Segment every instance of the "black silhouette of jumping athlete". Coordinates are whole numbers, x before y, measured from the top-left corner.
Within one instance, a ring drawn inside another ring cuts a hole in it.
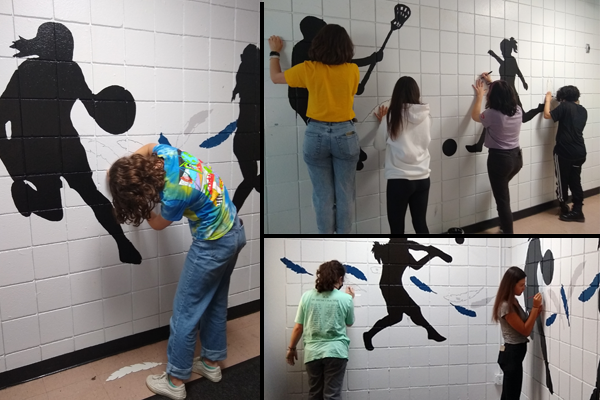
[[[257,163],[260,158],[260,150],[259,108],[260,104],[259,97],[259,54],[260,50],[253,44],[248,44],[241,55],[241,61],[236,77],[236,86],[233,91],[232,102],[237,94],[240,98],[240,111],[238,119],[236,132],[234,138],[233,151],[237,158],[242,173],[243,179],[237,188],[232,201],[239,211],[253,188],[260,194],[262,185]]]
[[[89,114],[103,129],[113,134],[122,133],[130,128],[135,118],[135,102],[130,93],[121,87],[112,86],[95,95],[90,91],[79,65],[72,61],[74,46],[72,33],[61,23],[46,22],[39,26],[36,37],[29,40],[21,38],[9,46],[19,51],[13,57],[39,56],[25,60],[14,73],[0,99],[0,157],[13,181],[11,191],[14,204],[22,215],[28,217],[33,213],[49,221],[60,221],[63,217],[61,198],[61,175],[92,209],[97,220],[116,241],[121,262],[141,264],[141,256],[124,234],[113,214],[112,204],[96,187],[84,148],[70,118],[70,114],[75,101],[80,99]],[[10,131],[5,130],[10,122]]]
[[[516,54],[517,52],[517,41],[512,37],[509,39],[503,39],[500,44],[501,52],[504,59],[500,58],[493,50],[489,50],[488,54],[492,56],[500,65],[499,71],[500,79],[505,81],[514,89],[517,96],[518,105],[522,108],[522,104],[515,87],[515,80],[517,75],[519,77],[525,90],[528,90],[528,85],[525,80],[523,75],[518,66],[516,60],[512,54],[513,49]],[[538,107],[522,113],[522,122],[524,123],[529,121],[544,110],[544,103],[540,103]],[[485,138],[486,129],[484,128],[478,142],[473,145],[467,145],[466,148],[469,152],[481,152]]]
[[[371,329],[363,334],[364,345],[367,350],[373,350],[372,339],[378,332],[401,321],[404,314],[408,315],[414,323],[426,329],[428,334],[428,339],[440,342],[447,340],[435,330],[423,316],[420,308],[404,289],[402,281],[403,274],[407,267],[418,270],[435,257],[439,257],[448,263],[452,261],[451,256],[432,246],[424,246],[413,241],[409,241],[405,238],[393,238],[386,244],[374,243],[372,250],[374,256],[382,266],[382,272],[380,282],[380,287],[387,306],[388,315],[377,321]],[[425,251],[429,253],[417,262],[410,253],[408,249]]]
[[[540,242],[539,238],[534,238],[529,241],[524,272],[527,276],[527,284],[525,292],[525,304],[527,309],[531,310],[533,306],[533,298],[535,294],[539,292],[539,285],[537,277],[539,267],[541,270],[543,279],[546,285],[550,285],[553,277],[554,267],[554,260],[552,252],[548,250],[542,255]],[[553,385],[550,373],[549,366],[546,342],[544,331],[544,323],[542,314],[539,314],[536,320],[535,326],[537,329],[532,330],[530,337],[534,340],[534,333],[536,330],[540,340],[541,348],[546,371],[546,385],[552,395],[553,391]]]

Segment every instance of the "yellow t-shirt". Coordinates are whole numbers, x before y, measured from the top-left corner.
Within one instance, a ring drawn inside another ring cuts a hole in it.
[[[307,88],[309,93],[307,117],[320,121],[329,122],[341,122],[353,119],[355,114],[352,108],[354,95],[357,91],[360,77],[358,66],[352,62],[339,65],[327,65],[320,62],[306,61],[289,69],[284,72],[287,84],[292,87],[298,87]]]

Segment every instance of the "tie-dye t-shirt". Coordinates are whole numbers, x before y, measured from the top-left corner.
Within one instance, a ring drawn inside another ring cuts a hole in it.
[[[222,180],[213,172],[211,167],[190,154],[168,145],[160,144],[153,148],[153,152],[164,160],[165,178],[165,186],[161,194],[161,214],[164,219],[171,221],[178,221],[184,216],[188,218],[192,236],[197,239],[212,240],[218,239],[228,232],[233,225],[237,210],[229,197],[228,192]]]

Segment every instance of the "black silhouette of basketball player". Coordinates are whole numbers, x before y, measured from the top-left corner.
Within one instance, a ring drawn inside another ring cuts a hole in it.
[[[321,28],[327,25],[325,21],[313,16],[306,16],[300,23],[300,29],[304,38],[293,47],[292,56],[292,67],[310,59],[308,53],[312,41]],[[303,120],[307,125],[308,119],[306,115],[308,103],[308,90],[305,88],[296,88],[288,87],[288,94],[290,105]],[[379,50],[368,57],[351,60],[360,67],[377,63],[383,59],[383,51]],[[368,80],[368,75],[359,84],[356,95],[361,95]],[[361,148],[360,153],[358,169],[362,169],[362,161],[366,160],[366,154]]]
[[[48,22],[39,26],[36,37],[29,40],[21,38],[9,46],[19,51],[14,57],[39,56],[25,60],[14,73],[0,99],[0,158],[13,180],[11,191],[14,204],[22,215],[28,217],[33,213],[49,221],[60,221],[63,217],[61,198],[61,175],[92,209],[98,221],[116,241],[121,262],[140,264],[142,260],[140,254],[125,236],[120,226],[116,221],[110,201],[97,190],[85,152],[69,115],[77,98],[82,102],[90,116],[105,130],[113,134],[122,133],[130,128],[135,117],[135,103],[130,93],[118,86],[110,86],[95,96],[88,87],[78,64],[72,61],[74,44],[71,32],[63,24]],[[10,122],[10,130],[7,135],[6,126]]]
[[[404,314],[408,315],[414,323],[426,329],[428,334],[428,339],[440,342],[447,340],[435,330],[423,316],[420,308],[404,289],[402,281],[403,272],[409,267],[418,270],[435,257],[439,257],[448,262],[453,261],[451,256],[432,246],[425,246],[403,238],[393,238],[386,244],[374,243],[372,250],[374,256],[382,266],[382,272],[380,282],[380,287],[387,306],[388,315],[377,321],[371,329],[363,334],[364,345],[367,350],[373,350],[372,339],[376,334],[385,328],[402,321]],[[417,262],[410,253],[408,249],[425,251],[429,253]]]
[[[243,179],[237,188],[232,201],[239,211],[253,188],[260,194],[262,185],[261,176],[258,172],[258,166],[257,162],[260,158],[260,150],[259,107],[260,103],[259,98],[259,55],[260,51],[254,44],[248,44],[241,55],[241,62],[236,77],[236,86],[233,91],[232,101],[239,93],[240,100],[239,104],[240,108],[236,132],[234,138],[233,151],[237,158],[242,173]]]
[[[552,281],[554,269],[554,259],[551,251],[548,249],[542,257],[541,247],[539,238],[534,238],[530,240],[528,247],[524,272],[527,276],[527,284],[525,292],[525,304],[527,309],[531,310],[533,306],[533,296],[539,292],[539,285],[537,277],[538,268],[540,268],[545,284],[549,285]],[[552,395],[553,391],[553,386],[549,368],[547,349],[544,331],[544,323],[542,313],[536,319],[535,327],[538,329],[532,330],[530,337],[534,340],[534,331],[538,333],[540,340],[541,348],[546,370],[546,385]]]
[[[522,108],[522,104],[515,87],[515,80],[517,75],[519,77],[525,90],[528,90],[528,85],[525,80],[523,75],[518,66],[516,60],[512,54],[513,49],[516,54],[517,52],[517,41],[512,37],[509,39],[503,39],[500,44],[501,52],[504,59],[497,56],[493,50],[489,50],[488,54],[492,56],[500,65],[499,71],[500,79],[505,81],[516,91],[518,105]],[[543,112],[545,103],[541,103],[538,107],[522,113],[522,122],[524,123],[529,121],[535,117],[538,113]],[[478,142],[473,145],[467,145],[466,147],[469,152],[481,152],[485,138],[486,129],[484,128]]]

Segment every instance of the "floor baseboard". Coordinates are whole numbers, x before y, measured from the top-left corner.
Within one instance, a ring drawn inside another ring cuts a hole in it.
[[[0,390],[10,386],[16,385],[48,375],[85,364],[104,358],[168,339],[169,335],[169,325],[157,328],[79,350],[8,371],[0,373]],[[227,320],[235,319],[261,310],[260,299],[229,308],[227,315]]]
[[[559,206],[558,200],[555,200],[533,206],[526,209],[517,211],[513,213],[513,220],[519,220]],[[498,217],[492,219],[478,222],[474,224],[463,227],[464,233],[477,233],[499,226],[500,222]],[[584,191],[584,198],[600,194],[600,187],[597,187]],[[571,197],[569,197],[569,201],[571,201]]]

